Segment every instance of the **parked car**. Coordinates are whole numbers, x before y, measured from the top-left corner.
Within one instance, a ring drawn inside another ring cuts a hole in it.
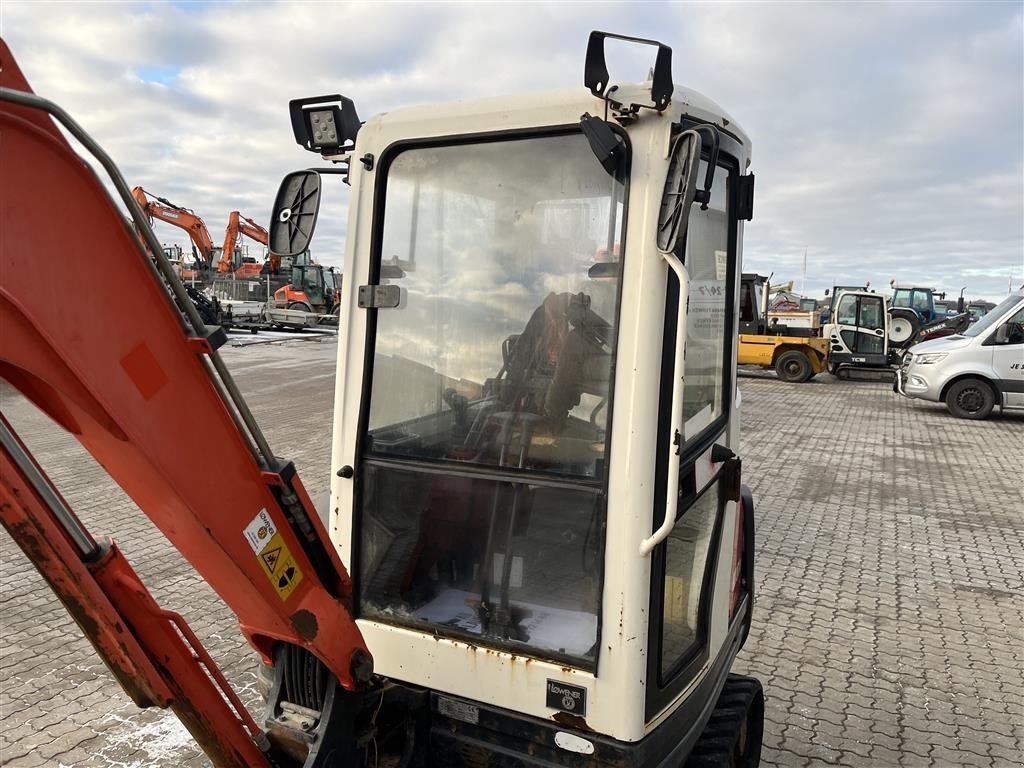
[[[945,403],[955,417],[973,419],[985,419],[997,404],[1002,408],[1024,408],[1024,287],[1009,296],[962,333],[917,344],[908,352],[897,375],[893,390],[904,396]]]

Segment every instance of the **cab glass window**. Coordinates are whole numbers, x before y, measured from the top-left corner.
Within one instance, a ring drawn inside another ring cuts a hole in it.
[[[884,328],[883,307],[881,297],[866,297],[861,297],[860,318],[858,325],[865,328],[874,330]]]
[[[676,524],[666,541],[664,586],[662,602],[662,631],[660,665],[660,678],[665,679],[702,644],[704,631],[701,608],[701,597],[707,574],[713,534],[719,505],[717,487],[715,483],[690,506]]]
[[[728,225],[727,192],[729,173],[726,168],[718,168],[715,174],[710,203],[706,211],[696,202],[692,206],[683,249],[682,259],[690,277],[685,345],[683,415],[684,422],[683,439],[687,440],[697,435],[723,413],[727,309],[732,300],[727,289],[728,255]],[[705,178],[708,163],[701,161],[697,179]]]
[[[370,451],[377,454],[594,476],[603,454],[615,339],[623,186],[604,171],[581,133],[554,137],[402,151],[388,169],[380,282],[402,287],[405,298],[401,307],[379,311],[370,398]]]
[[[849,325],[853,326],[857,325],[857,297],[854,295],[844,295],[841,299],[836,313],[838,325]]]
[[[897,289],[894,293],[892,301],[893,306],[909,308],[912,306],[911,295],[911,289]]]
[[[360,616],[523,654],[558,659],[589,670],[596,664],[605,522],[604,468],[616,331],[626,185],[603,170],[582,133],[406,149],[381,164],[386,193],[375,214],[380,222],[380,282],[401,288],[400,306],[375,310],[368,413],[361,448],[355,550]]]

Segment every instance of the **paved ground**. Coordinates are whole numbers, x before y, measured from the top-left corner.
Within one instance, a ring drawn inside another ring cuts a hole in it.
[[[826,376],[825,381],[793,386],[767,379],[743,379],[744,474],[758,501],[758,591],[755,625],[738,667],[763,679],[768,696],[764,764],[785,766],[825,765],[886,766],[1024,765],[1024,497],[1024,416],[996,418],[981,424],[954,420],[940,407],[897,399],[883,383],[839,383]],[[207,765],[172,715],[135,709],[109,676],[51,593],[4,532],[0,543],[0,764],[18,768],[43,765],[127,768]],[[0,405],[91,530],[113,534],[163,605],[182,611],[248,701],[255,702],[252,658],[226,609],[148,522],[77,446],[7,390],[0,390]],[[226,356],[276,451],[295,460],[314,498],[326,491],[335,344],[328,342],[227,349]],[[299,377],[292,366],[299,358],[307,363]],[[301,409],[294,406],[297,392],[309,399]]]

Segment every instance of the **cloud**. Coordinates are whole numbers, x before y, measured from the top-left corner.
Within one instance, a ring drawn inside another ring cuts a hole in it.
[[[36,91],[62,104],[111,153],[129,180],[201,213],[218,243],[232,208],[264,222],[283,173],[315,162],[293,142],[286,112],[289,98],[340,92],[353,98],[362,118],[404,105],[580,85],[587,32],[594,27],[660,39],[673,46],[675,80],[707,94],[734,115],[753,139],[757,189],[754,221],[745,228],[745,268],[799,281],[804,249],[808,251],[807,293],[817,295],[834,281],[883,283],[894,277],[992,298],[1005,293],[1009,273],[1024,281],[1024,87],[1021,10],[1017,4],[596,4],[376,4],[370,3],[50,4],[5,0],[0,29]],[[340,184],[327,184],[315,249],[321,262],[342,266],[348,194]],[[644,73],[647,51],[611,46],[610,67],[636,78]],[[160,224],[157,235],[165,242],[187,243],[180,231]]]

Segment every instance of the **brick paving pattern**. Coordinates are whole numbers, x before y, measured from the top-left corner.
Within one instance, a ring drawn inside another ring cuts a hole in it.
[[[1009,415],[978,423],[955,420],[940,406],[898,399],[881,383],[840,383],[826,376],[805,385],[788,385],[769,378],[742,379],[744,480],[754,489],[758,513],[757,598],[753,630],[736,668],[764,681],[767,701],[763,760],[766,766],[1024,766],[1024,480],[1024,415]],[[209,765],[171,713],[137,710],[112,679],[43,581],[4,532],[0,534],[0,765],[135,768]],[[0,406],[91,531],[114,536],[162,605],[182,612],[247,702],[258,712],[253,656],[228,611],[161,535],[79,446],[6,389],[0,391]],[[327,490],[334,375],[334,342],[226,348],[225,357],[277,454],[294,459],[315,501]],[[184,460],[204,471],[216,471],[217,458],[197,449]]]

